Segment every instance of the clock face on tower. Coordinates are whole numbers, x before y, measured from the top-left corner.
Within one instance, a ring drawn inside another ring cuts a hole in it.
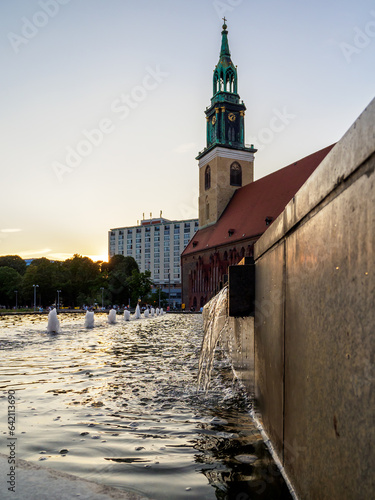
[[[235,114],[231,112],[230,114],[229,112],[228,119],[232,122],[233,122],[237,119],[236,118]]]

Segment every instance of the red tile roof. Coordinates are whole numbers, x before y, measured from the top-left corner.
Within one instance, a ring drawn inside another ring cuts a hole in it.
[[[274,221],[280,214],[288,203],[332,148],[333,144],[273,173],[268,175],[237,190],[219,219],[215,224],[200,230],[196,233],[182,254],[184,256],[215,247],[257,237],[264,233],[267,228],[265,220],[268,216]],[[233,231],[232,235],[227,234],[229,230]]]

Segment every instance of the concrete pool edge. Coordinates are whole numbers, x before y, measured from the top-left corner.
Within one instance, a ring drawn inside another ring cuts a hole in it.
[[[53,498],[56,500],[69,500],[73,498],[78,498],[81,500],[151,500],[150,497],[138,494],[134,492],[108,486],[84,479],[74,475],[37,465],[31,462],[16,458],[14,484],[11,477],[14,465],[8,463],[9,456],[0,453],[0,474],[1,480],[0,495],[2,499],[22,500],[26,498],[29,500],[42,500],[45,498]],[[8,489],[14,485],[14,491]]]

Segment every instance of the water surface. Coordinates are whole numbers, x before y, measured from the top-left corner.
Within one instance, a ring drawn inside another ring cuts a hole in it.
[[[61,333],[51,334],[46,331],[47,317],[37,315],[0,317],[1,379],[0,421],[5,422],[7,389],[16,389],[17,419],[16,425],[17,457],[109,485],[145,494],[157,500],[173,500],[178,499],[205,500],[290,499],[289,493],[248,413],[251,405],[237,382],[233,380],[229,364],[219,349],[212,373],[212,382],[207,394],[197,390],[198,359],[203,335],[201,315],[169,315],[126,322],[119,316],[117,324],[108,324],[105,314],[96,314],[94,329],[84,329],[84,315],[60,314]]]

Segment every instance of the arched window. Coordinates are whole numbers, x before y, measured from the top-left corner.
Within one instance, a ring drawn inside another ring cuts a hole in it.
[[[240,165],[236,162],[235,162],[231,165],[230,170],[230,185],[233,186],[242,186],[242,170]]]
[[[210,189],[211,185],[211,173],[210,166],[208,165],[205,170],[205,190],[206,190]]]

